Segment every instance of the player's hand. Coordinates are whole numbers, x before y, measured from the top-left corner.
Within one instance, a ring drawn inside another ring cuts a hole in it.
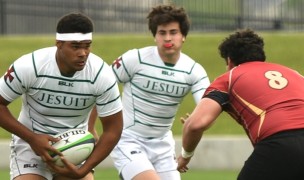
[[[189,112],[188,114],[187,112],[185,117],[181,117],[180,120],[183,125],[185,123],[187,119],[190,115]]]
[[[61,152],[52,147],[50,142],[56,142],[60,139],[44,134],[37,134],[33,137],[32,137],[30,142],[28,142],[35,154],[41,157],[43,161],[47,162],[48,161],[52,161],[52,157],[50,156],[49,152],[53,152],[56,154],[61,156],[62,154]]]
[[[189,158],[184,159],[186,158],[184,158],[180,155],[177,160],[178,164],[177,169],[180,173],[185,173],[189,170],[188,166],[187,166],[190,161],[191,157]]]
[[[65,156],[60,156],[61,162],[62,160],[64,167],[58,166],[53,162],[47,162],[48,166],[51,170],[53,172],[58,175],[74,179],[80,179],[87,175],[85,173],[81,171],[81,168],[79,168],[73,164],[68,161],[68,160],[63,157]]]

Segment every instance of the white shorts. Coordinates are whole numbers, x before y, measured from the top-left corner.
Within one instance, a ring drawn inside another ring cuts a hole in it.
[[[111,156],[114,162],[115,167],[118,169],[120,175],[125,179],[131,179],[138,174],[144,171],[149,170],[154,170],[161,176],[166,173],[172,174],[173,172],[175,179],[171,176],[170,180],[179,180],[180,176],[177,170],[177,165],[175,153],[175,142],[171,131],[161,138],[148,139],[137,137],[127,132],[123,132],[120,141],[111,153]]]
[[[41,176],[49,180],[53,180],[53,175],[46,165],[41,159],[39,155],[38,157],[32,150],[28,143],[16,136],[13,136],[10,147],[11,147],[10,166],[10,175],[11,179],[23,174],[36,174]]]

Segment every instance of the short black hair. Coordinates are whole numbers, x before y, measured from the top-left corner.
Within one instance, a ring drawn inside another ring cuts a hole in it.
[[[264,50],[264,43],[263,38],[258,35],[252,30],[248,28],[246,29],[242,29],[238,30],[233,34],[232,34],[223,40],[223,42],[219,45],[218,49],[221,56],[223,58],[227,61],[228,56],[235,66],[236,66],[243,63],[253,61],[262,61],[262,62],[266,60],[266,58]]]
[[[160,6],[153,7],[151,11],[148,15],[147,17],[148,21],[148,26],[154,37],[156,35],[157,27],[160,25],[167,24],[173,22],[178,22],[182,34],[186,37],[189,31],[190,27],[190,21],[188,16],[185,11],[185,9],[181,7],[180,8],[176,7],[173,5],[158,5]]]
[[[91,19],[87,16],[81,13],[71,13],[66,15],[65,15],[58,20],[56,31],[58,33],[88,33],[93,32],[93,23]]]

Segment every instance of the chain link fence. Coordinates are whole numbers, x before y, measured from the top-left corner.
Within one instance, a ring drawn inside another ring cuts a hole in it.
[[[148,31],[146,19],[147,14],[154,5],[172,3],[178,6],[184,7],[187,11],[192,22],[191,31],[200,32],[213,31],[228,31],[240,28],[249,27],[256,30],[295,31],[303,31],[304,27],[304,0],[110,0],[20,0],[0,0],[0,34],[4,35],[19,34],[45,34],[54,33],[57,21],[64,14],[71,12],[82,12],[88,15],[94,20],[95,28],[95,32],[100,33],[138,33]]]

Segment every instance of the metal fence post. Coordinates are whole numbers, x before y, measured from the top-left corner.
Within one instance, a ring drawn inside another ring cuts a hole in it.
[[[0,33],[1,35],[5,35],[6,33],[6,25],[7,27],[6,18],[6,4],[5,0],[0,0]]]
[[[238,2],[239,14],[237,18],[237,27],[239,28],[243,28],[244,14],[244,0],[239,0]]]
[[[78,8],[80,12],[85,13],[86,7],[85,9],[84,0],[79,0],[78,3]]]

